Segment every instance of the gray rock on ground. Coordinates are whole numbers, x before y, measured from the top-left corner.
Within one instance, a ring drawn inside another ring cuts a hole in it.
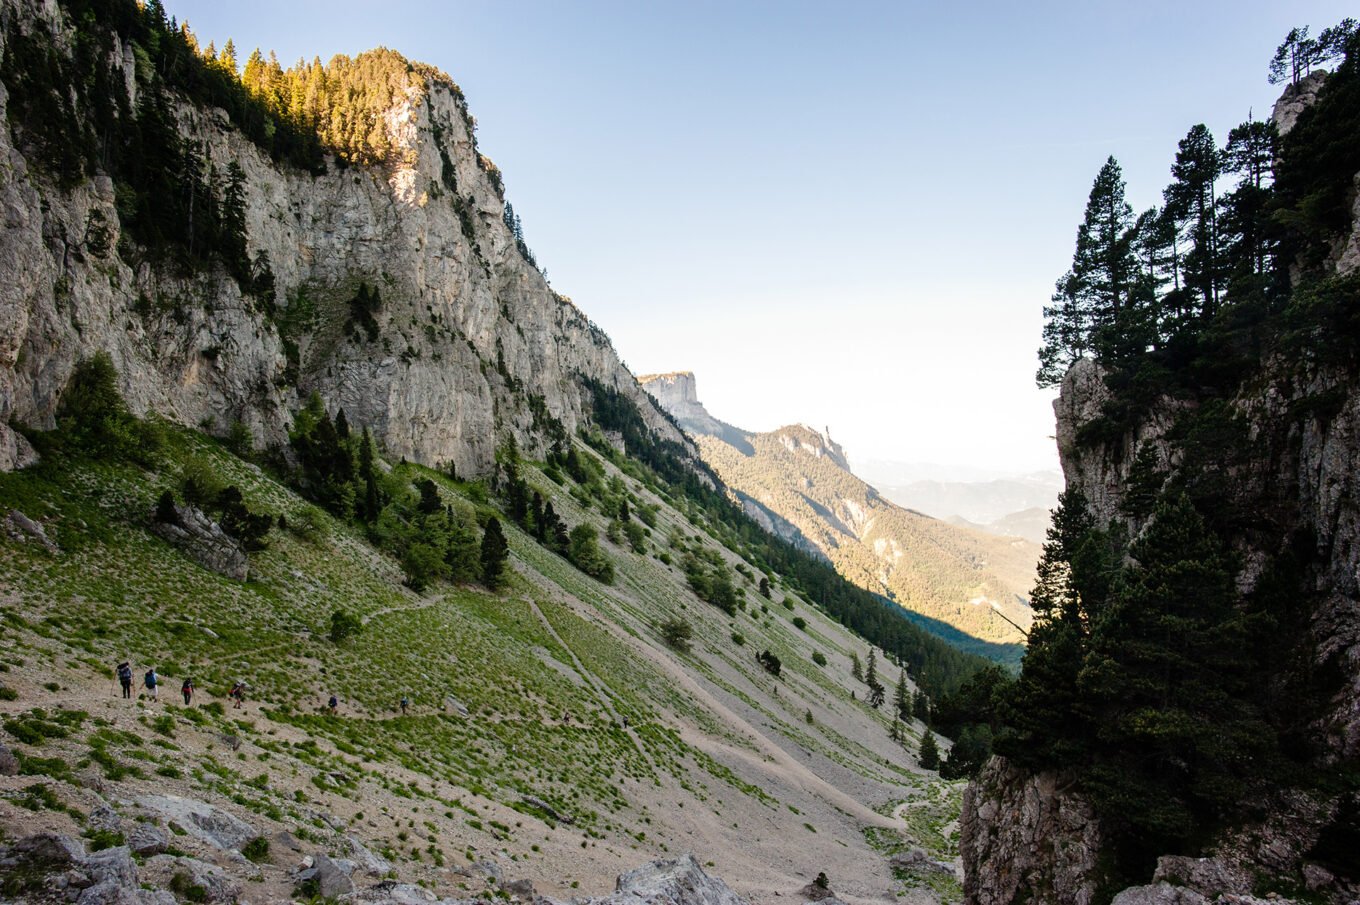
[[[259,835],[254,828],[230,814],[204,802],[172,795],[158,796],[144,796],[136,801],[139,805],[159,815],[168,822],[173,822],[190,835],[216,848],[223,850],[240,850],[251,840]]]
[[[165,853],[169,846],[169,838],[165,831],[153,824],[139,820],[127,833],[125,839],[126,843],[133,853],[141,856],[148,857]]]
[[[241,887],[229,877],[221,869],[190,857],[166,855],[158,855],[148,860],[144,868],[154,885],[170,889],[180,887],[190,890],[196,889],[202,892],[193,894],[196,899],[209,905],[228,905],[236,902],[241,893]]]
[[[11,776],[17,775],[19,771],[19,764],[16,757],[9,748],[0,742],[0,775]]]
[[[687,853],[677,858],[656,860],[619,876],[614,894],[588,899],[589,905],[636,905],[640,902],[646,905],[749,905],[746,899],[735,892],[722,881],[707,875],[692,854]]]
[[[183,551],[205,568],[231,579],[243,581],[248,577],[249,561],[246,552],[239,542],[224,531],[221,526],[195,507],[175,505],[178,524],[155,521],[153,512],[152,531]]]
[[[360,869],[370,876],[380,878],[385,877],[394,870],[393,865],[383,857],[373,852],[353,836],[345,836],[345,842],[350,856],[357,864]]]
[[[352,879],[339,863],[324,854],[317,854],[314,858],[311,873],[317,885],[317,891],[321,897],[328,899],[354,894],[355,886]]]

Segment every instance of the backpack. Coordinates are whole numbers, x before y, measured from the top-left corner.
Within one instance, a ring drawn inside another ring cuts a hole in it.
[[[120,682],[126,683],[130,683],[132,679],[132,672],[129,666],[125,663],[118,666],[117,674]]]
[[[144,679],[144,683],[148,688],[155,687],[157,683],[157,677],[155,671],[151,670],[146,673]]]

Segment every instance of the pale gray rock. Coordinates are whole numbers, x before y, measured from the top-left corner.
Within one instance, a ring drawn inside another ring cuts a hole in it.
[[[61,871],[81,864],[85,858],[84,847],[80,842],[70,837],[54,833],[44,832],[21,838],[11,846],[0,851],[0,872],[18,870],[50,872]]]
[[[136,802],[144,808],[157,814],[167,822],[173,821],[190,835],[218,849],[225,850],[240,850],[247,843],[258,835],[254,828],[230,814],[204,802],[172,795],[156,796],[140,797]]]
[[[58,545],[50,538],[42,524],[31,519],[17,509],[11,509],[5,518],[3,524],[5,531],[12,539],[22,541],[35,542],[41,546],[49,553],[54,555],[60,552]]]
[[[239,542],[224,531],[221,526],[195,507],[175,505],[177,523],[159,522],[152,518],[152,531],[186,553],[205,568],[234,580],[244,581],[249,575],[249,562],[247,554]]]
[[[106,803],[101,802],[89,811],[86,824],[89,829],[110,832],[119,832],[122,828],[122,819],[115,810]]]
[[[19,771],[19,764],[17,758],[9,748],[0,742],[0,775],[9,776],[17,775]]]
[[[137,870],[130,848],[126,846],[117,846],[89,854],[83,859],[82,868],[96,884],[113,883],[120,886],[136,888],[138,883]]]
[[[1271,120],[1275,125],[1280,136],[1284,136],[1293,128],[1302,112],[1315,102],[1319,91],[1329,75],[1326,70],[1318,70],[1304,77],[1296,83],[1287,85],[1272,109]]]
[[[144,873],[153,885],[168,889],[178,886],[201,890],[201,901],[213,905],[236,902],[241,894],[241,887],[220,868],[189,857],[166,855],[158,855],[148,860],[144,866]]]
[[[135,854],[146,857],[162,854],[169,848],[169,838],[165,831],[153,824],[143,821],[135,823],[127,834],[126,839],[127,845]]]
[[[619,876],[614,894],[585,900],[592,905],[695,905],[748,905],[748,901],[731,889],[722,880],[708,876],[691,853],[673,859],[656,860]]]
[[[385,877],[395,869],[388,860],[374,852],[353,836],[345,836],[345,842],[349,854],[360,869],[372,877]]]
[[[658,436],[687,443],[642,391],[602,331],[523,257],[503,219],[504,200],[498,173],[476,150],[471,117],[455,85],[416,75],[382,120],[392,152],[383,166],[332,168],[319,175],[279,166],[229,126],[220,111],[179,103],[174,110],[184,139],[197,143],[220,173],[233,161],[244,171],[248,251],[269,258],[281,309],[295,303],[309,307],[293,345],[286,347],[275,323],[224,274],[187,275],[154,259],[133,268],[117,252],[123,233],[111,180],[99,176],[67,189],[55,185],[16,148],[7,115],[0,115],[0,314],[0,425],[18,421],[47,429],[77,360],[104,349],[119,370],[121,390],[134,413],[154,410],[191,427],[210,418],[219,432],[240,418],[261,445],[287,442],[286,428],[302,397],[316,389],[333,412],[343,406],[351,424],[368,426],[389,455],[432,465],[452,462],[463,475],[489,471],[498,439],[510,432],[527,453],[542,454],[546,440],[533,408],[559,421],[569,436],[584,423],[592,402],[575,375],[583,373],[631,399]],[[73,46],[73,28],[58,4],[5,1],[3,9],[24,31],[54,31],[60,48]],[[345,336],[348,303],[361,281],[381,289],[377,341]],[[101,61],[116,80],[135,86],[135,55],[111,46]],[[20,457],[0,438],[0,467],[14,467]],[[542,398],[542,407],[524,404],[530,394]]]
[[[355,890],[355,885],[350,877],[339,864],[323,853],[319,853],[314,857],[312,878],[316,881],[319,894],[324,898],[336,898],[352,894]]]

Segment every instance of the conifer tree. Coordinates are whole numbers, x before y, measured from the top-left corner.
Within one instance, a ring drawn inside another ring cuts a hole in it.
[[[858,681],[863,681],[863,674],[861,662],[857,652],[851,651],[851,669],[852,677]]]
[[[895,688],[893,701],[896,718],[906,720],[912,719],[912,697],[907,685],[906,674],[904,669],[899,675],[899,680]]]
[[[1205,124],[1193,126],[1181,141],[1171,170],[1174,180],[1164,193],[1166,205],[1176,219],[1186,224],[1186,237],[1191,245],[1183,264],[1187,287],[1197,292],[1200,313],[1213,317],[1217,310],[1222,279],[1217,216],[1216,183],[1222,172],[1222,159],[1212,135]]]
[[[498,519],[491,517],[487,522],[482,540],[480,557],[482,582],[485,586],[493,590],[499,588],[503,579],[503,572],[508,559],[508,545]]]
[[[918,753],[918,762],[921,767],[928,770],[938,770],[940,766],[940,757],[938,745],[931,730],[928,727],[922,737]]]
[[[1157,505],[1152,522],[1130,549],[1133,560],[1104,610],[1092,619],[1088,656],[1080,676],[1080,688],[1092,712],[1096,740],[1094,758],[1082,782],[1107,824],[1122,837],[1128,858],[1151,856],[1148,846],[1186,845],[1205,825],[1242,800],[1244,776],[1271,755],[1273,736],[1254,703],[1253,688],[1258,666],[1252,662],[1249,620],[1237,605],[1230,557],[1186,495],[1180,494]]]

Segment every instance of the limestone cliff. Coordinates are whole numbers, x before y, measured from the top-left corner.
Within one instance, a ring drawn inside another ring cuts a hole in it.
[[[333,411],[343,407],[351,423],[371,427],[390,455],[477,472],[489,466],[498,440],[511,435],[527,450],[542,450],[557,421],[569,433],[588,419],[589,402],[576,377],[584,374],[634,399],[652,429],[668,439],[683,440],[621,363],[607,336],[527,262],[502,216],[504,200],[498,171],[477,152],[471,117],[456,85],[413,66],[395,104],[381,120],[391,152],[382,164],[348,167],[333,159],[319,176],[275,162],[237,131],[223,111],[178,101],[173,111],[182,137],[199,145],[206,165],[221,173],[233,162],[243,170],[247,240],[252,259],[267,257],[275,277],[277,314],[267,317],[224,272],[187,272],[122,242],[118,184],[103,174],[63,187],[26,155],[7,106],[10,86],[0,85],[0,275],[0,469],[24,464],[31,454],[7,424],[51,427],[61,390],[78,359],[104,349],[118,367],[129,406],[138,412],[153,410],[188,425],[246,423],[259,443],[281,442],[300,397],[317,390]],[[17,34],[49,41],[57,54],[74,54],[76,30],[57,2],[0,0],[5,43]],[[124,109],[134,110],[139,84],[137,49],[127,40],[107,48],[105,63],[126,95]],[[377,337],[346,334],[348,304],[361,283],[378,288]]]

